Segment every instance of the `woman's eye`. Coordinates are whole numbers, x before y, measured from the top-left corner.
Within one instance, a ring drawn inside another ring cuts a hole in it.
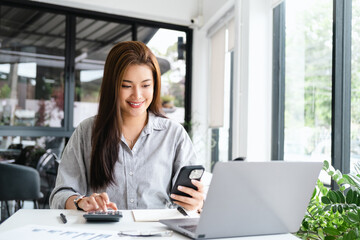
[[[130,88],[132,86],[126,85],[122,85],[122,88]]]
[[[147,85],[142,86],[146,88],[152,86],[149,84]]]

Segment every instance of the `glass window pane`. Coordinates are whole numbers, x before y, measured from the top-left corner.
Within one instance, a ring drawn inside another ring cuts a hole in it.
[[[65,144],[65,138],[61,137],[32,137],[10,136],[0,136],[0,162],[6,160],[15,160],[19,164],[28,165],[36,168],[36,164],[40,157],[45,151],[49,149],[59,157],[60,157],[64,148]],[[21,155],[22,151],[31,148],[36,148],[27,154]]]
[[[65,16],[29,9],[1,6],[0,9],[0,125],[21,126],[34,126],[61,127],[63,122],[64,114],[64,60],[65,38]]]
[[[359,173],[355,171],[355,164],[359,163],[360,157],[360,111],[359,107],[360,101],[360,46],[360,0],[352,0],[352,42],[351,57],[352,55],[351,64],[351,126],[351,135],[350,168],[350,172],[355,173]]]
[[[331,124],[332,64],[332,1],[328,0],[323,0],[313,1],[308,0],[304,1],[286,1],[286,22],[285,79],[285,122],[284,159],[287,161],[321,161],[326,160],[331,161]],[[327,177],[322,180],[330,181]]]
[[[156,56],[160,66],[162,76],[161,77],[161,96],[163,109],[167,117],[176,120],[181,123],[184,123],[185,111],[185,94],[186,54],[184,50],[186,42],[186,34],[185,32],[166,29],[148,28],[150,27],[138,27],[138,39],[148,45],[148,46]]]
[[[75,86],[74,117],[73,126],[75,127],[83,120],[97,114],[99,95],[102,79],[104,66],[107,55],[111,48],[118,42],[131,40],[132,34],[131,30],[131,25],[122,24],[104,21],[78,17],[76,20],[76,41],[75,72]]]

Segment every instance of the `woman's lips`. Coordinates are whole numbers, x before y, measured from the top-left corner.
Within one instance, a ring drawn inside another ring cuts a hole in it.
[[[133,108],[140,108],[143,104],[145,101],[141,102],[128,102],[129,105]]]

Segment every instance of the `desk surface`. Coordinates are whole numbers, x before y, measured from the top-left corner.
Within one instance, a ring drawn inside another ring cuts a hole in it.
[[[84,212],[73,210],[53,210],[43,209],[39,210],[27,209],[21,209],[0,225],[0,233],[6,231],[32,224],[37,225],[57,227],[77,228],[93,230],[95,229],[100,230],[117,231],[140,230],[162,231],[168,229],[164,225],[158,222],[134,222],[132,214],[130,210],[122,210],[123,217],[120,222],[102,223],[87,223],[85,219],[82,216]],[[299,239],[291,234],[282,234],[280,235],[276,235],[252,237],[232,238],[230,239],[253,240],[284,240]],[[64,225],[59,217],[60,213],[65,213],[68,222]],[[171,239],[189,239],[175,232]],[[151,240],[160,239],[164,240],[166,237],[151,237]]]

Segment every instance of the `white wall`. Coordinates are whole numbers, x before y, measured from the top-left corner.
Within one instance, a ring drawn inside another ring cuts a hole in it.
[[[248,150],[247,158],[251,161],[257,161],[270,160],[271,127],[272,77],[272,58],[272,16],[271,1],[265,0],[249,0],[249,35],[249,54],[248,59],[249,65],[248,88],[248,132],[247,141],[248,145],[247,152]]]
[[[249,161],[259,161],[270,160],[271,140],[271,121],[272,63],[272,6],[275,0],[238,0],[230,1],[221,1],[222,5],[215,5],[218,10],[212,13],[212,17],[203,17],[209,21],[204,23],[203,27],[199,29],[195,29],[194,40],[194,54],[193,92],[197,94],[193,96],[193,103],[194,108],[202,109],[203,116],[208,116],[206,109],[199,104],[194,104],[207,101],[206,93],[207,89],[207,81],[196,82],[203,78],[208,79],[207,75],[208,67],[207,60],[209,56],[208,48],[204,47],[208,45],[209,39],[203,37],[205,32],[209,29],[231,8],[235,8],[236,33],[235,54],[234,92],[235,98],[234,106],[233,157],[246,156]],[[200,59],[206,63],[207,69],[203,68],[195,70],[196,62]],[[215,6],[206,6],[211,2],[204,0],[204,16]],[[197,35],[202,35],[202,42],[197,45]],[[210,154],[205,156],[209,162]],[[195,86],[195,84],[201,84],[202,86]]]

